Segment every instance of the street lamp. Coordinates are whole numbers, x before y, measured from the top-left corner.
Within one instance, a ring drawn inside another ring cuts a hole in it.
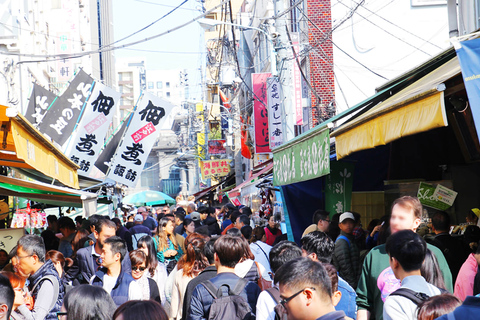
[[[241,29],[249,29],[256,30],[263,33],[266,37],[270,44],[270,51],[271,61],[270,63],[272,76],[277,76],[276,55],[272,36],[266,32],[266,31],[256,27],[248,26],[217,20],[211,19],[203,18],[197,20],[201,27],[207,30],[218,25],[228,25],[238,27]]]

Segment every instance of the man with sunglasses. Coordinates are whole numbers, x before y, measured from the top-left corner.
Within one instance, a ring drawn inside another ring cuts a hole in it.
[[[324,232],[328,232],[331,221],[329,216],[329,212],[324,210],[319,209],[314,212],[312,219],[313,224],[306,228],[302,235],[302,237],[309,233],[316,231]]]
[[[278,269],[275,275],[275,282],[278,283],[280,292],[280,304],[287,315],[288,320],[336,320],[345,319],[345,313],[342,311],[335,311],[331,298],[332,294],[331,281],[325,269],[320,263],[307,258],[297,258],[286,263]]]

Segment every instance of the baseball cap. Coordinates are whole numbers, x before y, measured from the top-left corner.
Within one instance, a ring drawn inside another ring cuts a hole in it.
[[[143,222],[144,220],[142,215],[140,214],[136,214],[134,220],[136,222]]]
[[[196,212],[192,212],[190,215],[190,218],[194,221],[198,221],[202,218],[200,218],[200,213]]]
[[[344,212],[344,213],[340,215],[339,222],[340,223],[342,223],[344,220],[349,219],[353,219],[351,220],[355,221],[354,215],[350,212]]]

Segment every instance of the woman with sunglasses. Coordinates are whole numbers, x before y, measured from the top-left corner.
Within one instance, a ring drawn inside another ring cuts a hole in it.
[[[146,256],[146,265],[147,269],[145,272],[148,278],[153,279],[156,283],[158,287],[162,304],[166,302],[165,293],[165,285],[168,276],[166,268],[164,264],[158,262],[156,255],[156,251],[157,252],[153,238],[150,236],[144,236],[138,240],[137,245],[138,249],[144,252]]]
[[[143,251],[137,249],[129,253],[132,269],[132,276],[135,281],[140,285],[142,292],[142,300],[154,300],[161,303],[159,291],[156,283],[153,279],[146,277],[145,270],[147,269],[146,262],[147,257]]]

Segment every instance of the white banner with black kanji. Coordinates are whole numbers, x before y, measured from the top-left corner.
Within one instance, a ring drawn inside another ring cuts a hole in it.
[[[91,171],[104,143],[105,138],[109,127],[111,123],[116,109],[115,107],[119,102],[121,94],[99,82],[96,81],[92,92],[86,104],[82,118],[77,127],[72,138],[68,143],[67,149],[65,153],[71,160],[80,166],[78,174],[84,176],[88,176]]]
[[[145,92],[137,104],[134,114],[119,147],[111,164],[107,177],[115,181],[134,188],[139,180],[146,161],[151,150],[158,136],[158,131],[162,126],[171,111],[173,105],[162,99],[147,92]]]

